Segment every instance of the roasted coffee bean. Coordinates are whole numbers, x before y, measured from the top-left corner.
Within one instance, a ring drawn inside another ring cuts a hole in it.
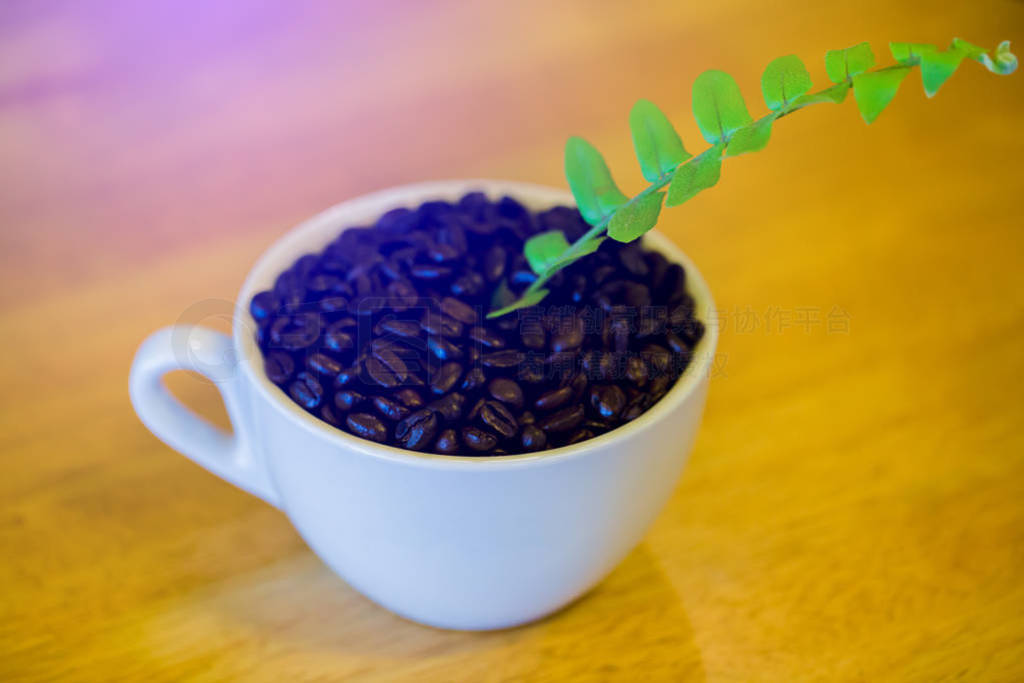
[[[410,411],[408,407],[397,401],[381,396],[375,396],[372,402],[374,407],[379,414],[384,417],[391,420],[400,420],[409,415]]]
[[[544,411],[549,411],[554,410],[563,406],[572,398],[573,392],[573,388],[567,385],[546,392],[540,395],[536,400],[534,405],[537,410]]]
[[[616,419],[621,413],[626,404],[627,398],[624,392],[616,385],[596,385],[591,387],[590,394],[590,402],[592,407],[597,414],[603,418],[608,419]]]
[[[446,297],[441,300],[439,307],[442,313],[466,325],[473,325],[478,321],[479,315],[475,309],[462,301],[451,297]]]
[[[518,430],[518,424],[514,416],[505,405],[497,401],[485,400],[482,404],[479,411],[479,418],[482,423],[492,431],[496,432],[505,438],[509,438],[515,435]]]
[[[433,244],[427,251],[427,257],[431,260],[437,263],[442,263],[452,261],[459,256],[459,251],[452,246],[447,244]]]
[[[481,362],[485,367],[498,368],[511,368],[519,365],[522,361],[523,354],[515,350],[507,349],[483,354],[481,358]]]
[[[427,340],[427,348],[436,358],[443,361],[461,359],[464,355],[462,349],[454,343],[443,337],[431,336]]]
[[[457,434],[455,430],[449,428],[441,432],[434,445],[434,453],[449,455],[456,454],[459,449],[459,443]]]
[[[520,382],[528,384],[541,384],[546,380],[544,362],[540,358],[524,358],[524,362],[517,368],[516,375]]]
[[[524,394],[522,389],[519,384],[509,378],[498,378],[492,379],[488,386],[488,390],[493,398],[513,408],[517,409],[522,408],[524,401]]]
[[[576,404],[562,409],[543,418],[538,421],[537,426],[546,432],[565,432],[577,428],[582,422],[584,418],[584,407],[580,404]]]
[[[473,367],[466,375],[463,380],[460,389],[465,392],[472,392],[484,386],[487,380],[485,373],[480,367]]]
[[[461,276],[454,281],[450,288],[453,295],[473,298],[479,295],[485,291],[486,284],[482,275],[474,271]]]
[[[581,400],[588,385],[588,379],[584,373],[579,373],[570,380],[569,385],[573,392],[573,396],[575,400]]]
[[[366,373],[367,378],[371,381],[383,387],[390,388],[397,387],[403,383],[404,378],[392,370],[376,357],[368,357],[363,363]]]
[[[642,386],[647,382],[648,376],[648,372],[647,367],[643,360],[637,355],[631,355],[626,359],[625,370],[625,376],[629,381],[638,386]]]
[[[328,376],[332,378],[338,375],[343,369],[343,365],[335,359],[323,353],[318,352],[309,356],[306,362],[307,367],[312,371],[320,375]]]
[[[651,404],[650,398],[648,394],[640,394],[629,400],[623,411],[621,416],[623,421],[630,421],[639,417],[642,413],[646,411]]]
[[[518,424],[522,425],[526,425],[533,424],[537,421],[533,413],[529,411],[525,411],[517,417]]]
[[[697,344],[703,336],[705,332],[705,326],[701,321],[692,319],[685,322],[676,329],[679,334],[691,347]]]
[[[329,313],[336,313],[348,310],[349,300],[342,296],[330,296],[321,300],[319,307],[322,312]]]
[[[300,312],[295,314],[279,316],[270,322],[270,340],[273,345],[288,350],[294,351],[306,348],[316,342],[320,335],[321,329],[319,316],[311,312]]]
[[[409,372],[407,365],[399,354],[399,347],[390,343],[375,343],[371,345],[372,354],[372,358],[367,360],[377,360],[382,367],[394,375],[398,383],[402,383],[408,378]],[[384,384],[379,379],[378,382],[385,386],[394,386]]]
[[[312,410],[321,404],[323,393],[323,387],[314,375],[308,372],[304,371],[298,374],[295,379],[289,386],[289,394],[299,405],[308,410]]]
[[[560,352],[571,351],[579,348],[584,340],[584,324],[582,320],[578,318],[573,318],[561,323],[551,339],[551,350],[554,352]]]
[[[424,406],[424,401],[422,395],[417,390],[410,388],[405,388],[395,391],[394,398],[405,406],[411,409],[415,409]]]
[[[263,291],[256,294],[250,302],[250,312],[253,318],[258,324],[262,324],[273,316],[277,314],[279,304],[272,291]]]
[[[339,413],[335,407],[328,402],[324,402],[321,406],[320,411],[320,417],[326,422],[336,427],[341,427],[343,421],[343,417]]]
[[[336,393],[334,397],[334,402],[336,407],[343,412],[347,412],[357,405],[361,404],[365,400],[365,396],[360,393],[350,390],[343,390]]]
[[[689,347],[678,335],[670,331],[665,334],[665,340],[670,350],[676,354],[680,354],[689,353]]]
[[[488,282],[495,283],[503,277],[506,271],[507,259],[507,251],[499,245],[494,245],[485,252],[483,267],[483,275]]]
[[[618,257],[621,265],[630,274],[641,278],[649,274],[649,267],[644,257],[642,250],[637,246],[630,246],[620,248]]]
[[[349,368],[345,368],[335,376],[334,385],[337,387],[342,387],[351,385],[359,379],[359,371],[358,367],[353,367]]]
[[[421,409],[409,415],[399,422],[395,429],[395,436],[398,442],[402,447],[412,450],[425,450],[430,446],[437,432],[438,426],[437,414],[431,409]]]
[[[472,450],[481,453],[493,450],[496,446],[498,441],[497,437],[493,434],[482,429],[472,426],[467,426],[462,429],[463,442]]]
[[[324,346],[328,349],[334,352],[339,353],[353,349],[355,346],[355,341],[352,334],[348,331],[337,329],[332,325],[324,335]]]
[[[405,320],[388,319],[380,322],[376,331],[379,334],[388,333],[402,337],[411,338],[417,337],[421,331],[421,327],[417,322]]]
[[[585,428],[581,428],[574,432],[564,441],[563,445],[567,446],[571,445],[594,438],[595,434],[592,430]]]
[[[461,418],[466,399],[464,394],[457,392],[451,392],[430,403],[428,407],[437,412],[446,420],[450,422],[454,422]]]
[[[469,338],[474,341],[489,349],[502,349],[505,345],[504,339],[498,334],[481,326],[474,326],[469,329],[468,334]]]
[[[667,348],[655,344],[651,344],[644,347],[640,353],[649,366],[651,375],[655,376],[662,375],[668,372],[671,366],[671,355]]]
[[[671,304],[675,303],[683,299],[686,295],[685,287],[686,281],[685,272],[681,265],[676,264],[672,264],[667,269],[660,285],[658,295],[658,300]]]
[[[534,324],[535,325],[525,326],[521,333],[521,340],[524,347],[537,350],[542,349],[546,346],[546,335],[544,330],[540,325]]]
[[[422,280],[437,280],[450,277],[453,271],[452,267],[434,264],[413,264],[410,268],[410,275],[414,278]]]
[[[415,306],[418,300],[418,296],[416,291],[411,284],[402,280],[397,280],[388,284],[386,292],[388,305],[391,309],[397,312],[401,312],[409,309]]]
[[[458,337],[462,335],[464,328],[462,323],[446,315],[434,312],[428,312],[422,318],[420,322],[421,328],[428,334],[447,337]]]
[[[523,452],[529,452],[541,450],[547,445],[547,436],[544,431],[533,425],[525,425],[522,430],[520,439]]]
[[[268,378],[273,382],[280,385],[290,379],[295,369],[295,364],[293,359],[289,354],[279,351],[272,351],[267,354],[264,359],[264,368]]]
[[[434,372],[430,380],[430,385],[431,389],[434,393],[439,395],[444,394],[451,390],[462,375],[463,367],[457,362],[446,362]]]
[[[346,423],[352,433],[359,437],[380,443],[384,443],[387,439],[387,428],[381,420],[371,414],[365,413],[354,413],[347,416]]]
[[[649,386],[649,396],[655,401],[661,398],[667,392],[672,380],[668,375],[661,375],[652,380]]]

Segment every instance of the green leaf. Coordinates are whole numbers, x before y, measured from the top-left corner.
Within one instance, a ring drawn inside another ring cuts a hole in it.
[[[486,317],[489,319],[497,318],[513,311],[535,305],[544,299],[549,294],[549,290],[543,288],[533,291],[528,291],[518,300],[502,308],[489,312]]]
[[[987,53],[984,49],[965,40],[958,38],[954,38],[952,42],[951,49],[956,51],[963,55],[964,57],[980,61],[981,57]]]
[[[902,81],[910,70],[910,66],[900,66],[870,73],[861,74],[853,78],[853,86],[855,98],[859,109],[866,123],[871,124],[891,101],[895,95]]]
[[[548,269],[570,245],[562,231],[553,230],[532,236],[524,243],[524,254],[533,271],[539,275]]]
[[[865,42],[848,48],[830,51],[826,53],[825,61],[827,76],[835,83],[839,83],[870,69],[875,63],[874,56],[869,43]]]
[[[758,151],[766,146],[769,140],[774,117],[767,117],[736,131],[726,148],[726,156],[731,157],[750,152]]]
[[[640,164],[644,178],[651,182],[657,181],[663,174],[671,172],[681,163],[691,157],[684,147],[678,134],[661,110],[649,100],[639,99],[631,111],[629,120],[635,152]]]
[[[657,222],[666,192],[655,192],[647,195],[640,195],[618,210],[612,218],[608,226],[608,234],[611,238],[620,242],[630,242],[640,237],[654,227]]]
[[[761,80],[762,92],[768,108],[774,111],[782,108],[806,93],[811,89],[812,83],[809,73],[801,60],[796,55],[789,55],[775,59],[766,67]]]
[[[851,87],[849,83],[843,82],[818,93],[805,95],[797,99],[787,110],[790,111],[801,108],[808,105],[827,102],[830,102],[838,104],[844,101]]]
[[[729,138],[733,132],[751,123],[752,119],[747,109],[737,84],[731,76],[724,72],[716,70],[709,70],[699,75],[693,84],[692,99],[693,112],[703,136],[709,144],[716,144]]]
[[[559,270],[582,258],[595,252],[601,245],[605,241],[606,237],[597,237],[589,239],[585,242],[579,242],[574,245],[574,253],[556,260],[548,267],[554,270]],[[612,220],[618,213],[613,215]]]
[[[984,65],[988,70],[995,74],[1006,75],[1013,73],[1018,65],[1017,57],[1010,52],[1010,41],[1003,41],[997,46],[994,57],[990,56],[986,50],[959,38],[954,38],[950,50],[957,52]]]
[[[628,201],[627,197],[621,192],[614,182],[602,155],[591,145],[580,137],[570,137],[566,144],[565,155],[565,173],[578,207],[585,220],[592,225],[596,225],[617,208]]]
[[[933,97],[945,81],[955,72],[963,58],[963,54],[956,50],[941,51],[933,45],[909,43],[895,43],[890,43],[890,48],[893,56],[896,61],[907,66],[920,65],[923,86],[928,97]]]
[[[677,169],[668,189],[665,205],[669,207],[676,206],[687,201],[703,190],[714,186],[720,178],[721,156],[723,145],[719,144],[685,164]]]

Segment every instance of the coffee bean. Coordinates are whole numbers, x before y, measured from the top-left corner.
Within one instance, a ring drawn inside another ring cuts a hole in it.
[[[347,412],[357,405],[361,403],[365,400],[365,396],[357,392],[350,390],[343,390],[335,393],[334,402],[336,407],[343,412]]]
[[[505,345],[504,339],[498,334],[481,326],[475,326],[470,328],[468,335],[470,339],[481,344],[481,345],[490,349],[502,349]]]
[[[413,388],[404,388],[394,392],[395,399],[410,409],[415,409],[423,406],[425,404],[421,394]]]
[[[547,445],[547,437],[544,431],[533,425],[527,425],[522,429],[521,436],[521,445],[524,452],[529,452],[541,450]]]
[[[352,385],[355,381],[359,379],[359,369],[355,367],[351,368],[345,368],[335,376],[334,384],[336,387],[340,387]]]
[[[649,271],[649,267],[640,248],[637,246],[630,246],[624,247],[619,250],[619,261],[623,268],[632,275],[640,277],[648,275]]]
[[[329,402],[325,402],[321,405],[320,412],[320,417],[326,422],[336,427],[341,427],[342,423],[342,417],[334,406],[332,406]]]
[[[466,274],[456,279],[452,284],[450,290],[455,296],[475,297],[484,292],[486,284],[483,277],[480,273],[474,271]]]
[[[625,369],[625,376],[629,381],[638,386],[642,386],[647,382],[648,376],[647,366],[639,356],[632,355],[627,358]]]
[[[295,379],[289,386],[289,394],[299,405],[308,410],[312,410],[321,404],[323,392],[323,387],[313,374],[303,371],[298,374]]]
[[[517,417],[518,424],[523,425],[528,425],[533,424],[537,421],[533,413],[529,411],[525,411]]]
[[[389,319],[381,322],[378,327],[379,329],[378,335],[385,332],[393,334],[401,337],[414,338],[419,335],[421,328],[419,324],[413,321]]]
[[[437,414],[433,410],[427,409],[421,409],[409,415],[398,423],[395,430],[395,436],[398,442],[402,447],[412,450],[424,450],[430,446],[437,432],[438,426]]]
[[[441,300],[439,307],[442,313],[466,325],[472,325],[476,323],[479,317],[476,310],[462,301],[451,297],[446,297]]]
[[[410,412],[409,408],[397,401],[381,396],[375,396],[372,402],[375,408],[380,415],[390,420],[400,420],[407,416]]]
[[[302,312],[294,314],[279,316],[270,322],[270,340],[273,345],[288,350],[295,351],[309,347],[319,338],[321,330],[319,316],[311,312]]]
[[[616,419],[621,413],[626,404],[627,398],[622,389],[615,385],[596,385],[591,387],[590,394],[590,399],[591,405],[597,414],[606,419]]]
[[[434,445],[434,452],[441,454],[449,455],[456,454],[459,449],[459,445],[457,433],[454,429],[445,429],[438,437]]]
[[[582,428],[572,433],[562,444],[566,446],[571,445],[594,438],[595,434],[592,430],[586,428]]]
[[[450,422],[456,422],[461,417],[466,398],[464,394],[457,392],[451,392],[430,403],[428,407],[440,414],[446,420]]]
[[[434,264],[415,264],[410,267],[410,275],[414,278],[422,280],[436,280],[450,277],[453,271],[451,267]]]
[[[623,411],[621,416],[624,421],[630,421],[636,418],[648,409],[651,404],[650,396],[647,394],[639,394],[628,401]]]
[[[290,379],[295,369],[295,365],[294,361],[290,355],[284,352],[278,351],[272,351],[267,354],[264,359],[264,367],[267,377],[273,382],[280,385]]]
[[[336,329],[333,325],[325,332],[324,339],[324,346],[328,349],[337,353],[340,353],[354,348],[355,344],[353,336],[347,331]]]
[[[580,425],[584,418],[584,407],[580,404],[575,404],[551,414],[538,421],[537,426],[546,432],[564,432],[574,429]]]
[[[536,409],[542,411],[549,411],[557,409],[564,405],[572,398],[573,390],[570,386],[563,386],[543,393],[537,398],[534,404]]]
[[[582,320],[578,318],[573,318],[560,324],[557,332],[552,336],[550,345],[553,352],[563,352],[578,349],[582,344],[584,337],[584,324]]]
[[[650,344],[641,349],[641,355],[647,363],[649,367],[650,374],[654,376],[662,375],[668,372],[671,366],[671,355],[667,348],[655,344]]]
[[[329,296],[323,299],[322,299],[319,306],[321,311],[328,313],[335,313],[347,311],[350,303],[344,296]]]
[[[272,291],[263,291],[256,294],[250,302],[250,313],[259,325],[268,320],[277,313],[279,304]]]
[[[443,361],[448,360],[456,360],[461,358],[465,355],[461,348],[452,342],[443,337],[431,336],[427,340],[427,348],[436,358]]]
[[[494,245],[484,254],[483,275],[488,282],[494,283],[501,279],[505,274],[507,261],[507,253],[505,249],[499,245]]]
[[[365,360],[363,364],[368,379],[373,382],[383,387],[390,388],[396,387],[402,384],[403,378],[393,371],[386,365],[376,357],[370,357]]]
[[[431,260],[437,263],[442,263],[452,261],[459,256],[459,251],[452,246],[447,244],[435,244],[427,250],[427,257]]]
[[[485,367],[498,368],[511,368],[519,365],[522,360],[522,352],[510,349],[482,354],[481,361]]]
[[[384,443],[387,439],[387,427],[376,417],[367,413],[354,413],[347,416],[346,423],[352,433],[359,437],[380,443]]]
[[[461,385],[460,389],[465,392],[471,392],[483,387],[487,380],[485,373],[480,367],[473,367],[465,376]]]
[[[418,298],[416,290],[407,282],[401,280],[397,280],[388,284],[386,292],[388,305],[391,309],[397,312],[401,312],[409,309],[416,305]]]
[[[429,334],[447,337],[458,337],[462,335],[464,327],[462,323],[455,319],[442,314],[432,312],[428,312],[422,318],[420,322],[421,328]]]
[[[518,424],[514,416],[505,405],[497,401],[485,400],[482,405],[479,412],[479,418],[483,424],[495,432],[506,438],[510,438],[516,434],[518,430]]]
[[[408,349],[404,349],[391,343],[378,343],[382,340],[374,340],[378,342],[371,345],[372,356],[368,361],[377,360],[381,367],[393,375],[397,383],[402,383],[408,378],[409,373],[408,367],[399,354],[399,350],[405,350],[404,355],[408,355]],[[385,384],[379,380],[376,381],[384,386],[395,386],[392,384]]]
[[[705,325],[701,321],[692,319],[683,323],[677,330],[679,334],[691,347],[696,345],[704,335],[705,331]]]
[[[343,365],[335,359],[323,353],[318,352],[311,355],[307,360],[306,365],[312,371],[318,374],[328,376],[332,378],[339,374],[343,369]]]
[[[463,442],[472,450],[481,453],[493,450],[496,446],[498,440],[496,436],[482,429],[472,426],[467,426],[462,429]]]
[[[526,348],[539,350],[546,346],[546,335],[544,329],[538,325],[532,325],[530,326],[525,326],[521,333],[521,339],[522,343]]]
[[[439,395],[447,393],[452,388],[462,375],[463,368],[458,362],[446,362],[431,376],[430,385],[431,389],[434,393]]]
[[[515,381],[505,378],[498,378],[492,379],[488,386],[488,390],[493,398],[509,406],[517,409],[522,407],[524,402],[524,396],[522,388]]]
[[[544,364],[542,360],[538,358],[528,358],[524,359],[518,368],[516,374],[519,381],[528,384],[541,384],[546,380]]]

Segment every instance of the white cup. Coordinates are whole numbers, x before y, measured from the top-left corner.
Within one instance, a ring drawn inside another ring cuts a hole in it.
[[[139,417],[161,440],[219,476],[282,510],[316,554],[348,583],[378,603],[407,618],[437,627],[475,630],[504,628],[535,620],[567,604],[598,583],[636,546],[670,495],[693,444],[701,418],[717,336],[716,318],[708,287],[690,260],[663,236],[650,232],[645,243],[686,268],[687,286],[706,331],[688,368],[669,392],[646,413],[626,425],[586,442],[538,453],[498,457],[453,457],[410,452],[360,439],[311,417],[265,376],[248,304],[255,293],[272,287],[277,276],[303,254],[321,250],[346,226],[367,225],[390,209],[437,199],[455,200],[467,192],[480,189],[493,198],[510,194],[533,211],[574,201],[568,192],[524,183],[491,181],[450,181],[409,185],[370,194],[335,206],[291,230],[259,259],[238,294],[231,337],[198,326],[178,326],[157,331],[142,344],[132,364],[130,394]],[[235,432],[227,435],[184,407],[165,390],[161,376],[174,369],[194,369],[218,384]]]

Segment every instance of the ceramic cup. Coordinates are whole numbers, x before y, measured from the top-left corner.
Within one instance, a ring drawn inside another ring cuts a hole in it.
[[[348,583],[379,604],[409,619],[442,628],[479,630],[503,628],[535,620],[571,602],[601,580],[636,546],[670,495],[694,441],[701,418],[717,334],[712,298],[697,268],[669,240],[652,231],[645,243],[686,268],[688,288],[706,330],[689,367],[669,392],[645,414],[618,429],[583,443],[532,454],[495,457],[462,457],[421,454],[362,440],[309,416],[265,376],[248,304],[253,294],[272,287],[277,276],[303,254],[321,250],[347,226],[371,224],[389,209],[436,199],[455,200],[467,192],[480,189],[493,198],[509,194],[534,211],[574,201],[565,191],[516,182],[451,181],[409,185],[370,194],[338,205],[294,228],[263,254],[247,278],[236,300],[232,338],[199,326],[178,326],[157,331],[140,346],[131,369],[130,396],[140,419],[163,441],[215,474],[282,510],[315,553]],[[180,404],[162,385],[164,373],[185,368],[204,374],[220,387],[235,433],[225,434]]]

